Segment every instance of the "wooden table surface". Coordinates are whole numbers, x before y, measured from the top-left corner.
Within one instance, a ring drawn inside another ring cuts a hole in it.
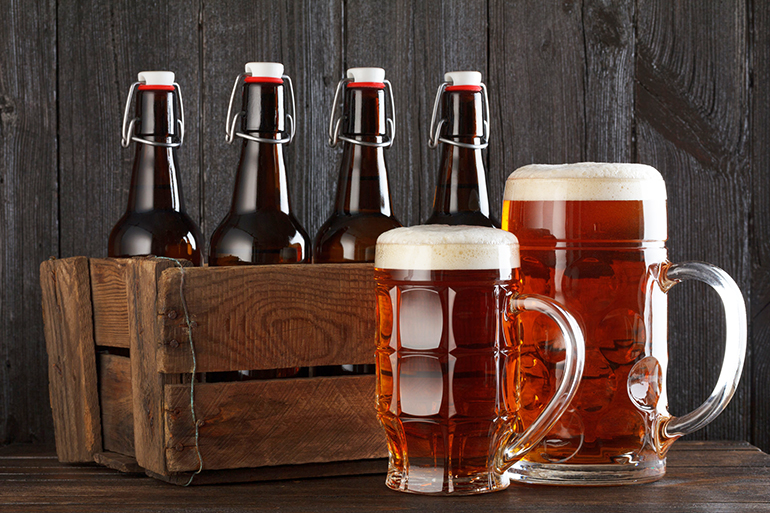
[[[496,511],[535,512],[601,512],[622,511],[667,513],[672,512],[696,512],[770,511],[770,456],[744,442],[677,442],[669,454],[667,476],[658,482],[641,485],[585,488],[512,485],[505,491],[470,497],[428,497],[395,492],[385,488],[383,475],[356,476],[182,488],[141,476],[122,475],[115,471],[97,466],[78,466],[59,464],[51,447],[21,445],[0,447],[0,512],[85,512],[108,511],[159,512],[181,511],[192,512],[290,511],[304,512],[327,511],[436,511],[447,512],[462,511],[491,513]]]

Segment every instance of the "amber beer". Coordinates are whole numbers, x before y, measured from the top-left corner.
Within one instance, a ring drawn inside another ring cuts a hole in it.
[[[498,449],[516,429],[516,400],[499,384],[518,371],[513,357],[518,339],[508,318],[506,305],[517,295],[521,285],[516,238],[501,230],[481,227],[431,225],[396,229],[381,235],[377,241],[375,267],[378,319],[377,356],[377,417],[386,431],[391,457],[386,484],[396,490],[430,494],[477,493],[505,488],[509,481],[498,468],[495,460]],[[567,371],[577,384],[580,372],[574,367]]]
[[[667,367],[666,340],[666,296],[654,285],[656,270],[666,263],[666,191],[661,175],[652,167],[635,164],[588,164],[564,166],[526,166],[511,174],[506,185],[501,228],[515,234],[520,242],[524,292],[542,294],[558,300],[578,319],[586,339],[586,360],[583,379],[571,407],[545,439],[518,465],[559,463],[585,465],[634,463],[638,468],[648,468],[647,477],[662,474],[665,463],[659,460],[650,425],[657,419],[651,412],[664,413],[667,402],[663,380]],[[531,422],[554,389],[554,363],[560,359],[561,337],[548,319],[530,312],[518,316],[524,342],[518,357],[523,370],[517,391],[523,423]]]

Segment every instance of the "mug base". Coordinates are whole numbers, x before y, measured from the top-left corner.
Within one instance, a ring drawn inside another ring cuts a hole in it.
[[[397,491],[426,495],[469,495],[493,492],[506,489],[510,483],[509,475],[502,475],[491,472],[482,472],[469,476],[460,477],[446,476],[442,468],[411,468],[407,476],[397,469],[389,469],[385,483],[390,488]]]
[[[664,459],[634,464],[610,464],[592,465],[535,463],[524,460],[517,462],[506,474],[513,481],[529,484],[562,485],[573,486],[598,486],[649,483],[658,480],[665,475],[666,467],[666,461]]]

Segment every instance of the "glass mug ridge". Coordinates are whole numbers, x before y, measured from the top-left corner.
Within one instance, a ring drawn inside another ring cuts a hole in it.
[[[636,164],[582,163],[562,165],[529,165],[514,171],[506,182],[501,228],[515,234],[520,242],[524,293],[538,293],[559,301],[577,318],[586,339],[586,362],[582,382],[571,406],[541,443],[511,469],[513,479],[546,484],[618,484],[653,481],[665,475],[665,454],[673,441],[708,424],[725,408],[736,388],[742,369],[746,344],[746,313],[742,294],[732,279],[721,269],[702,263],[671,264],[667,259],[666,187],[660,172],[649,166]],[[677,418],[667,411],[667,291],[676,284],[690,278],[712,285],[724,303],[727,341],[722,372],[711,396],[695,411]],[[521,357],[532,363],[520,383],[523,399],[546,395],[555,379],[547,365],[563,342],[548,319],[526,312],[517,317],[525,342]],[[520,405],[526,426],[543,406],[533,401]]]
[[[481,493],[503,489],[510,483],[504,471],[540,440],[568,405],[582,373],[582,335],[571,315],[550,299],[518,294],[520,285],[518,246],[515,236],[498,229],[482,227],[427,225],[390,230],[377,238],[375,272],[377,299],[377,417],[386,432],[390,457],[386,485],[395,490],[436,495]],[[518,372],[515,347],[520,343],[510,316],[519,311],[539,311],[549,316],[567,341],[563,371],[555,396],[525,432],[521,427],[514,395],[508,392]]]

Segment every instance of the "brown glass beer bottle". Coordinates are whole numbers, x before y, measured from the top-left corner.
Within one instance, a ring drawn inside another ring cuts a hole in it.
[[[230,100],[226,125],[227,141],[231,143],[236,135],[243,139],[231,208],[210,238],[209,266],[306,263],[310,261],[310,240],[306,232],[291,212],[282,146],[291,142],[295,132],[294,94],[290,78],[283,74],[284,68],[280,63],[253,62],[246,64],[245,73],[237,77]],[[299,368],[258,371],[239,371],[237,379],[262,379],[295,376]],[[242,94],[242,108],[233,114],[233,103],[238,92]],[[224,379],[226,377],[216,374],[210,380]],[[288,113],[285,104],[291,109]]]
[[[390,84],[385,78],[385,71],[380,68],[352,68],[347,71],[347,78],[338,83],[330,123],[330,146],[335,147],[340,139],[343,143],[343,152],[334,210],[319,230],[315,240],[313,262],[318,263],[332,263],[373,262],[376,239],[383,232],[402,225],[392,214],[384,149],[392,145],[395,128],[394,118],[385,118],[386,89],[390,94],[391,112],[393,112]],[[337,119],[338,100],[340,95],[344,96],[341,116]]]
[[[444,82],[438,89],[431,121],[429,147],[434,148],[442,142],[442,154],[432,213],[425,224],[474,225],[493,227],[497,226],[489,217],[489,205],[484,166],[481,151],[488,143],[489,125],[488,118],[489,112],[486,88],[481,81],[481,73],[473,71],[446,72]]]
[[[188,260],[197,266],[203,264],[200,227],[186,214],[179,180],[176,150],[184,140],[184,115],[180,89],[174,78],[174,73],[166,71],[140,72],[137,81],[131,87],[124,113],[122,136],[122,146],[127,147],[132,141],[137,143],[126,212],[111,230],[108,243],[108,256],[113,257],[124,257],[154,255]],[[129,123],[128,119],[134,93],[136,93],[136,115]]]
[[[329,128],[329,145],[335,147],[341,139],[343,146],[343,152],[336,195],[334,211],[318,231],[315,239],[313,261],[317,263],[374,262],[376,240],[381,233],[402,225],[392,214],[384,150],[392,145],[395,132],[395,118],[392,91],[389,81],[385,80],[385,71],[380,68],[352,68],[347,71],[346,78],[339,82],[334,99]],[[344,365],[342,371],[356,373],[374,373],[374,365]],[[391,117],[386,118],[386,90],[390,104]],[[340,96],[342,96],[342,112],[338,114]]]

